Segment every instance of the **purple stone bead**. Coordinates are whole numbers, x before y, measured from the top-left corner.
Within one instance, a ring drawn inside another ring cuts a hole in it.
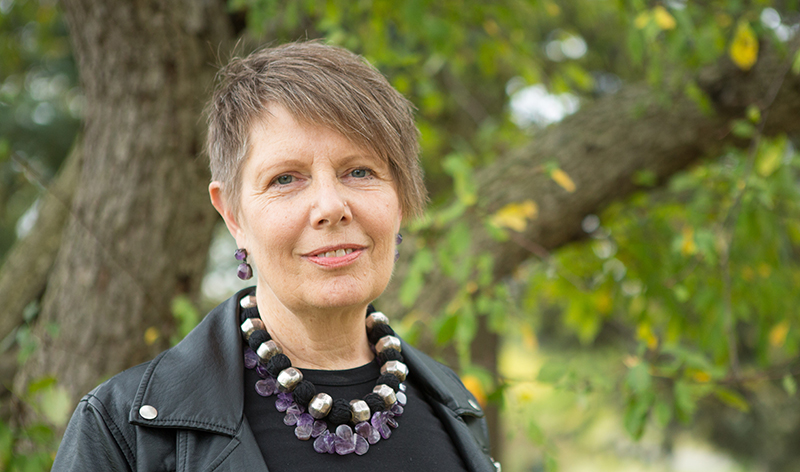
[[[403,242],[403,238],[401,234],[398,233],[396,236],[396,244],[399,245]]]
[[[367,440],[369,444],[376,444],[380,439],[380,435],[376,429],[368,421],[364,421],[356,425],[355,429],[357,434]]]
[[[399,424],[398,423],[393,417],[390,413],[389,415],[387,415],[386,421],[387,425],[388,425],[393,428],[397,428]]]
[[[391,408],[390,411],[394,417],[397,417],[402,415],[404,411],[404,410],[403,406],[396,402]]]
[[[305,412],[305,409],[299,405],[293,402],[286,411],[288,413],[294,414],[298,416]]]
[[[276,403],[275,405],[277,410],[281,412],[285,411],[294,403],[292,393],[279,393],[277,397]]]
[[[253,350],[248,347],[245,351],[244,356],[244,364],[247,369],[251,369],[255,368],[258,363],[258,356]]]
[[[302,413],[297,419],[297,426],[295,429],[295,434],[298,439],[302,440],[306,440],[310,439],[312,431],[312,426],[314,422],[314,418],[308,413]]]
[[[406,392],[407,388],[405,384],[406,383],[401,383],[399,387],[400,387],[400,391],[405,392]]]
[[[234,256],[236,260],[240,261],[244,261],[247,257],[247,253],[246,249],[240,248],[235,251]]]
[[[369,445],[368,441],[364,438],[356,434],[355,439],[355,453],[358,455],[362,455],[366,453],[369,449]]]
[[[289,426],[293,426],[297,424],[298,419],[299,415],[292,413],[287,410],[287,412],[285,416],[283,421],[284,423],[285,424]]]
[[[403,392],[397,392],[396,395],[397,403],[401,404],[399,405],[405,406],[407,402],[407,397],[405,393]]]
[[[314,450],[319,453],[327,453],[331,454],[335,452],[335,436],[326,430],[314,441]]]
[[[253,274],[252,273],[252,269],[250,265],[246,263],[241,263],[243,264],[239,264],[237,271],[237,275],[240,279],[245,280],[252,278]]]
[[[336,430],[335,445],[336,453],[340,455],[346,455],[355,451],[356,440],[351,429],[348,425],[343,424],[338,426]]]
[[[391,430],[386,423],[386,417],[385,412],[375,412],[371,420],[371,425],[379,432],[380,436],[384,439],[388,439],[391,435]]]
[[[271,396],[277,392],[277,384],[274,378],[268,377],[270,378],[263,379],[256,382],[255,387],[258,394],[265,397]]]
[[[267,370],[265,366],[258,364],[256,367],[256,371],[258,375],[262,378],[266,378],[271,377]]]
[[[323,433],[327,431],[327,423],[323,420],[317,420],[313,422],[312,430],[312,434],[311,432],[312,437],[316,438],[323,434]]]

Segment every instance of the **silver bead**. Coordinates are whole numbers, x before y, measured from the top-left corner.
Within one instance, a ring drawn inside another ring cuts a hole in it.
[[[279,392],[286,393],[292,392],[295,388],[303,379],[302,373],[297,369],[293,367],[288,367],[280,372],[277,378]]]
[[[394,336],[388,335],[379,339],[375,347],[377,352],[383,352],[389,349],[394,349],[400,352],[401,350],[401,344],[400,339]]]
[[[280,346],[272,340],[270,340],[262,343],[257,349],[256,353],[263,364],[266,364],[272,357],[283,352]]]
[[[331,396],[325,393],[318,393],[310,400],[308,407],[308,411],[311,416],[316,419],[320,419],[328,415],[332,407],[333,400]]]
[[[408,369],[406,365],[400,361],[396,361],[392,360],[385,363],[381,368],[381,374],[389,373],[397,377],[400,382],[403,382],[406,378],[408,374]]]
[[[373,392],[378,394],[384,401],[387,408],[391,407],[396,401],[396,396],[394,390],[386,384],[381,384],[374,387]]]
[[[240,300],[240,306],[243,308],[253,308],[257,306],[256,299],[256,297],[252,295],[247,295]]]
[[[265,326],[262,320],[258,318],[249,318],[241,324],[241,330],[246,340],[249,340],[253,332],[257,330],[264,330]]]
[[[370,410],[368,404],[363,400],[359,400],[355,399],[350,401],[351,421],[355,424],[365,421],[370,421]]]
[[[368,316],[367,315],[366,322],[366,330],[371,331],[375,325],[382,324],[388,325],[389,321],[388,317],[381,312],[374,312]]]

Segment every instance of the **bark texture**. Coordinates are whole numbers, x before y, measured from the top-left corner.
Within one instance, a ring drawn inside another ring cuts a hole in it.
[[[36,331],[40,346],[18,373],[14,384],[21,393],[29,381],[52,374],[76,399],[95,385],[99,378],[144,361],[163,349],[172,330],[170,303],[177,294],[197,295],[216,218],[205,191],[209,177],[201,154],[203,126],[199,117],[213,79],[216,49],[233,35],[222,3],[166,0],[134,1],[67,0],[63,2],[86,99],[82,166],[58,254],[48,278]],[[143,340],[144,330],[154,326],[162,336],[150,345]],[[50,335],[49,325],[58,325],[58,335]]]

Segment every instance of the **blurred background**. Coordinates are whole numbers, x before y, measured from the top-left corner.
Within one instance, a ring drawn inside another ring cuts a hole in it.
[[[477,0],[360,0],[64,1],[0,0],[0,470],[48,471],[62,431],[79,398],[106,377],[145,360],[180,340],[209,309],[242,287],[235,275],[234,244],[208,202],[202,109],[218,66],[261,45],[316,37],[362,54],[416,105],[430,205],[424,219],[406,224],[395,278],[376,304],[405,338],[455,368],[488,412],[495,456],[507,471],[787,472],[800,470],[800,402],[797,394],[800,336],[800,153],[800,12],[798,1]]]

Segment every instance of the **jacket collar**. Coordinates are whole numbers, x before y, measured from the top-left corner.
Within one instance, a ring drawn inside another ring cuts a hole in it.
[[[131,424],[156,427],[198,429],[233,436],[240,427],[243,417],[243,369],[242,342],[238,323],[239,299],[252,289],[244,289],[212,310],[178,345],[163,352],[151,362],[141,380],[129,417]],[[156,417],[148,419],[148,410],[145,406],[152,406],[156,412]]]
[[[211,311],[196,328],[174,347],[162,353],[151,362],[141,380],[129,417],[130,423],[142,426],[197,429],[233,436],[240,427],[243,417],[243,370],[242,341],[239,329],[239,300],[253,289],[249,288],[239,292]],[[457,414],[482,417],[483,413],[454,373],[403,341],[402,350],[407,365],[425,392],[434,400],[446,406]],[[156,410],[155,418],[148,419],[140,413],[147,413],[146,405]]]

